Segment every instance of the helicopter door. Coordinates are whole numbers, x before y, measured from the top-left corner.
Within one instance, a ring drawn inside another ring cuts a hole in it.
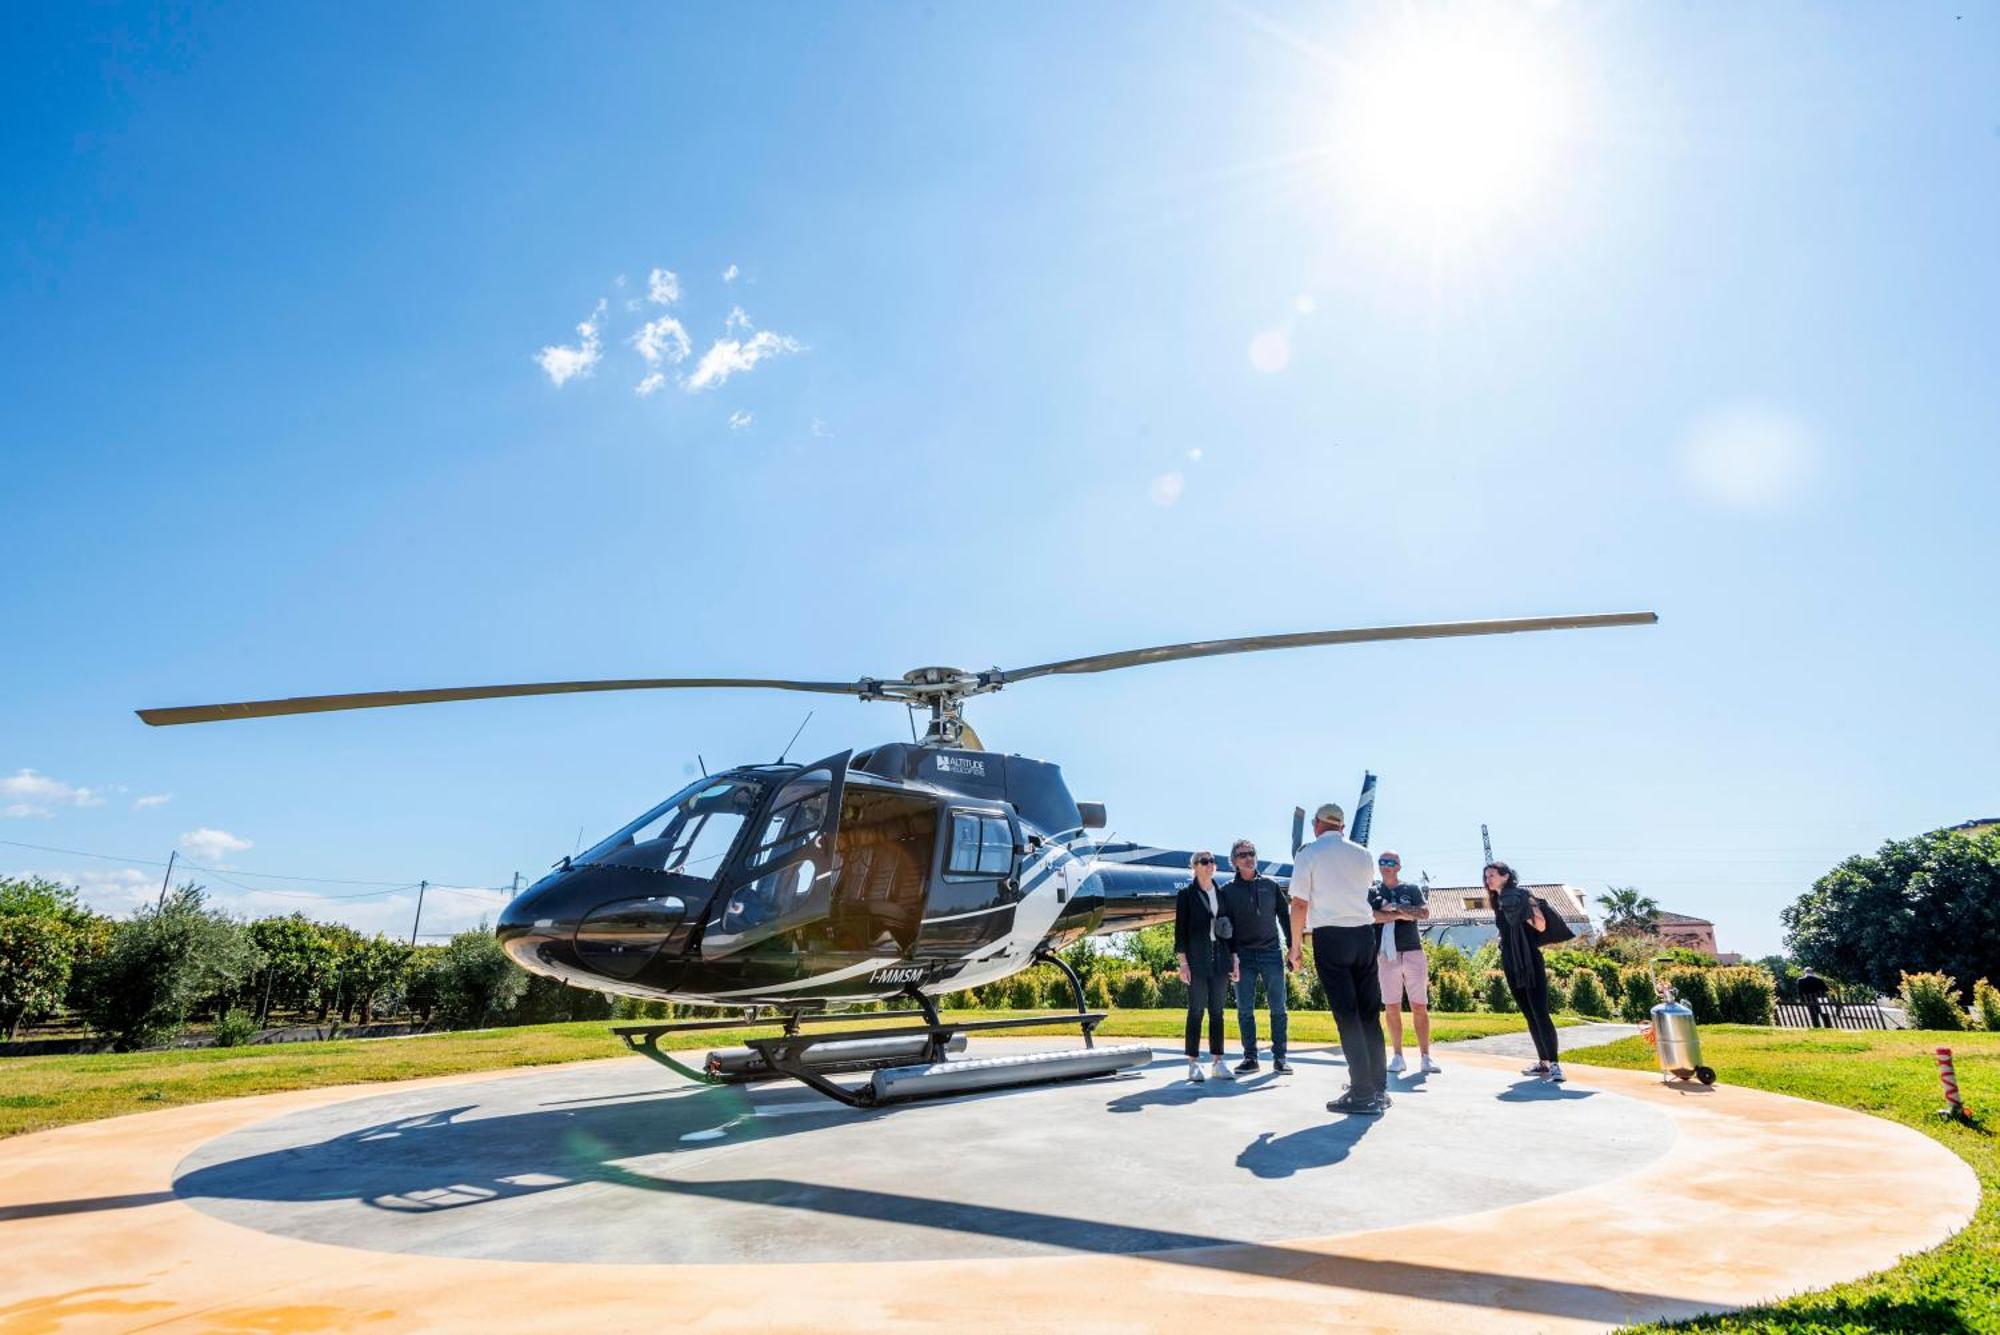
[[[1021,897],[1015,875],[1014,829],[1005,811],[953,807],[945,815],[943,872],[932,893],[923,931],[924,945],[944,951],[969,952],[1006,936],[1013,925],[1013,909]]]
[[[806,766],[780,786],[760,812],[749,845],[727,875],[702,939],[700,952],[705,960],[725,957],[772,936],[826,918],[831,908],[834,841],[851,750]]]

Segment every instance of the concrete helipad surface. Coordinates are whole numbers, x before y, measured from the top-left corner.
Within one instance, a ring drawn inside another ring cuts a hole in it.
[[[1344,1083],[1337,1053],[1301,1052],[1298,1074],[1189,1088],[1171,1054],[1133,1076],[870,1112],[846,1110],[793,1087],[698,1089],[639,1059],[239,1100],[127,1117],[0,1143],[0,1330],[515,1330],[955,1328],[1134,1330],[1240,1323],[1400,1329],[1584,1329],[1743,1304],[1865,1273],[1941,1240],[1971,1216],[1978,1187],[1965,1165],[1926,1137],[1877,1119],[1745,1090],[1671,1091],[1644,1074],[1576,1069],[1566,1088],[1521,1081],[1508,1058],[1451,1052],[1444,1075],[1402,1081],[1384,1119],[1334,1119],[1321,1107]]]

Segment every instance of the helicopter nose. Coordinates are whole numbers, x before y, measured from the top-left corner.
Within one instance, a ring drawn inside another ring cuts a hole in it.
[[[573,943],[582,912],[563,872],[545,877],[514,898],[501,913],[495,931],[503,950],[525,969],[544,974],[576,966]]]

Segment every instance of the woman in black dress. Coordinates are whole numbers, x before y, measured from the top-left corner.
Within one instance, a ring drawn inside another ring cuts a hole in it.
[[[1218,1080],[1231,1078],[1224,1057],[1224,1014],[1232,958],[1227,941],[1216,938],[1215,925],[1218,915],[1218,887],[1214,884],[1215,860],[1211,852],[1204,850],[1194,853],[1191,864],[1194,879],[1177,894],[1175,921],[1175,949],[1179,962],[1179,976],[1189,987],[1184,1041],[1188,1064],[1188,1081],[1199,1084],[1206,1078],[1199,1060],[1199,1042],[1202,1018],[1206,1012],[1213,1074]]]
[[[1493,862],[1483,869],[1484,884],[1494,903],[1502,968],[1507,984],[1527,1022],[1538,1061],[1522,1072],[1559,1084],[1565,1080],[1558,1059],[1557,1033],[1550,1012],[1547,973],[1539,939],[1547,927],[1541,907],[1532,895],[1520,885],[1513,869],[1503,862]]]

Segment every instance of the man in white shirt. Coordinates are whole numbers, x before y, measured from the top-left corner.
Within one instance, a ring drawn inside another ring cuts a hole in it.
[[[1393,920],[1370,904],[1375,868],[1369,850],[1345,838],[1345,812],[1335,803],[1320,805],[1312,822],[1316,839],[1296,852],[1289,890],[1292,903],[1292,965],[1301,963],[1301,944],[1310,931],[1318,974],[1336,1024],[1350,1076],[1348,1092],[1326,1105],[1331,1112],[1378,1115],[1388,1108],[1385,1042],[1380,1020],[1381,998],[1373,924]]]

